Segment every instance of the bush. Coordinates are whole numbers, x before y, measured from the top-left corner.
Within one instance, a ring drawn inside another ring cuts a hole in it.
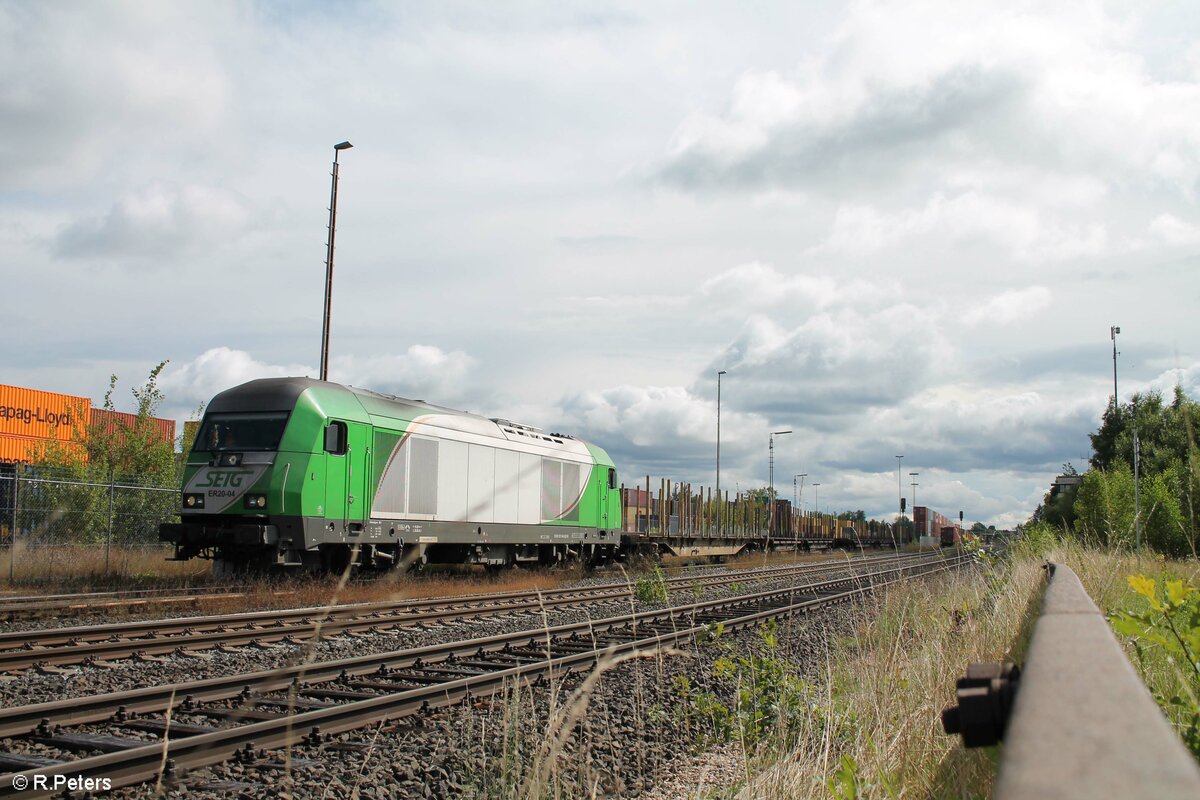
[[[1144,675],[1149,669],[1149,663],[1157,652],[1165,655],[1167,663],[1174,673],[1172,682],[1167,686],[1151,684],[1152,693],[1168,717],[1176,727],[1191,752],[1200,760],[1200,591],[1189,582],[1164,578],[1161,583],[1143,575],[1135,575],[1128,578],[1129,587],[1136,593],[1137,598],[1111,615],[1110,620],[1114,630],[1133,637],[1139,661]]]
[[[1183,556],[1190,553],[1191,545],[1185,532],[1184,519],[1178,500],[1178,494],[1171,485],[1174,473],[1164,473],[1142,478],[1140,484],[1140,506],[1144,541],[1154,550],[1170,556]]]
[[[1059,544],[1059,534],[1053,526],[1045,522],[1037,522],[1024,526],[1020,537],[1016,539],[1011,548],[1013,555],[1018,558],[1042,558],[1051,550]]]
[[[1133,478],[1131,469],[1122,462],[1107,470],[1093,469],[1085,474],[1075,504],[1077,532],[1083,540],[1109,546],[1125,545],[1132,546],[1134,539],[1134,514]]]
[[[1140,503],[1142,542],[1158,552],[1173,556],[1182,556],[1192,553],[1192,548],[1179,499],[1183,468],[1171,469],[1156,474],[1140,476],[1138,503],[1135,503],[1133,475],[1128,466],[1122,463],[1106,471],[1093,469],[1085,475],[1075,503],[1077,532],[1083,540],[1110,546],[1132,546],[1136,543],[1135,510]]]
[[[634,595],[639,602],[646,604],[666,603],[669,595],[665,580],[665,576],[661,567],[656,566],[650,575],[639,578],[635,584]]]

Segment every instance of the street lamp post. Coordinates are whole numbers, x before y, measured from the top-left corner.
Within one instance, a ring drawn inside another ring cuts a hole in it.
[[[916,500],[916,489],[919,484],[916,482],[916,478],[920,474],[917,472],[910,472],[909,474],[911,478],[913,506],[912,511],[913,518],[914,540],[918,539],[915,525],[916,509],[917,505]],[[928,515],[926,515],[926,524],[928,524]]]
[[[1118,354],[1116,336],[1122,332],[1120,326],[1110,326],[1110,335],[1113,345],[1113,380],[1114,384],[1113,405],[1113,411],[1115,415],[1118,408],[1117,373],[1117,358]]]
[[[331,196],[329,212],[326,270],[320,375],[322,381],[328,380],[328,358],[330,332],[331,302],[333,272],[338,182],[338,156],[341,151],[352,147],[351,142],[345,141],[334,146],[335,157],[333,162],[331,188]]]
[[[721,376],[726,375],[728,371],[722,370],[717,372],[717,432],[716,455],[716,486],[718,521],[718,533],[721,533],[723,528],[723,518],[720,488],[720,432],[721,410]]]

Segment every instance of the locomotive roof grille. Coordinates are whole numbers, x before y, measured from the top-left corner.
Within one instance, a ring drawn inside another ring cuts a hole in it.
[[[491,421],[499,425],[520,430],[527,431],[539,434],[543,432],[542,428],[514,423],[509,420],[502,418],[491,418]]]

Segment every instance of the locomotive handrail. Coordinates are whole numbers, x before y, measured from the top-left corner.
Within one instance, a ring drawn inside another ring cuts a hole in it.
[[[1025,800],[1041,798],[1068,800],[1108,797],[1200,798],[1200,769],[1123,653],[1106,619],[1068,566],[1047,563],[1049,578],[1040,613],[1020,677],[1011,716],[1003,736],[1005,743],[994,795],[997,800]]]

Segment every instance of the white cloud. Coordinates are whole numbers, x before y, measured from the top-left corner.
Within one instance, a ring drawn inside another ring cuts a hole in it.
[[[914,246],[914,240],[926,239],[935,247],[976,244],[985,239],[992,247],[1022,261],[1055,261],[1100,254],[1108,247],[1108,236],[1104,226],[1096,223],[1068,225],[1046,221],[1037,208],[1017,201],[1009,201],[968,190],[950,198],[937,191],[921,209],[904,209],[890,214],[869,205],[844,204],[837,209],[828,239],[811,252],[819,254],[841,254],[856,257],[868,256]]]
[[[312,367],[297,364],[275,365],[256,360],[247,352],[226,347],[217,347],[209,349],[190,361],[179,364],[172,363],[165,368],[159,382],[172,408],[178,413],[186,413],[211,400],[217,393],[249,381],[262,378],[311,375],[316,372]]]
[[[561,399],[554,411],[546,410],[534,415],[541,418],[560,416],[564,430],[581,435],[603,446],[633,481],[643,474],[712,484],[715,458],[717,404],[714,398],[697,395],[687,388],[675,386],[616,386],[608,389],[572,394]],[[754,443],[765,440],[768,428],[764,417],[725,405],[722,409],[723,487],[732,487],[739,479],[748,486],[754,479],[757,465],[749,466],[759,449]]]
[[[1051,159],[1068,172],[1113,169],[1109,179],[1159,182],[1189,196],[1200,169],[1193,155],[1200,138],[1200,81],[1155,79],[1130,47],[1128,28],[1106,16],[1100,5],[1052,5],[1036,10],[984,3],[932,4],[856,3],[830,44],[784,75],[772,69],[745,73],[734,83],[725,112],[693,114],[681,124],[669,148],[665,177],[682,185],[810,184],[844,176],[847,158],[902,174],[932,170],[935,180],[953,165],[994,156],[1016,164],[1043,164]]]
[[[1050,306],[1053,296],[1050,290],[1041,286],[1034,286],[1023,289],[1006,291],[974,307],[964,315],[964,322],[969,325],[977,325],[991,323],[1006,325],[1036,315]]]
[[[1149,225],[1149,232],[1169,245],[1194,245],[1200,242],[1200,226],[1181,219],[1169,213],[1164,213],[1155,217]]]
[[[72,185],[111,166],[121,169],[133,160],[174,145],[203,148],[212,146],[210,137],[227,111],[230,92],[225,60],[219,54],[217,40],[204,34],[210,24],[218,29],[235,24],[217,3],[203,6],[78,4],[9,3],[0,7],[0,72],[6,76],[0,87],[0,118],[6,134],[0,140],[0,184],[42,191],[51,186]]]
[[[162,182],[128,194],[116,201],[104,215],[76,221],[63,229],[54,239],[53,250],[58,257],[83,259],[135,258],[140,259],[163,259],[204,248],[211,251],[226,245],[253,225],[253,215],[243,200],[230,191],[211,187],[191,185],[179,187]]]
[[[351,354],[331,359],[330,379],[334,381],[445,405],[462,400],[466,392],[468,379],[474,360],[462,351],[447,352],[434,346],[412,345],[402,354],[361,357]],[[208,401],[219,392],[255,379],[291,376],[315,377],[318,371],[315,367],[301,364],[272,364],[257,360],[249,352],[217,346],[208,350],[188,362],[168,365],[159,382],[175,413],[185,413]]]
[[[952,368],[954,353],[930,310],[902,302],[876,310],[859,311],[845,298],[839,307],[813,314],[796,326],[783,325],[761,316],[752,316],[735,339],[711,365],[729,370],[732,379],[754,389],[743,393],[744,407],[755,409],[776,420],[799,415],[838,416],[854,413],[871,406],[888,405],[912,394],[932,376]]]
[[[400,354],[361,356],[350,354],[331,361],[330,380],[431,402],[441,405],[460,403],[477,388],[468,384],[476,360],[462,351],[446,351],[432,345],[412,345]]]
[[[772,265],[755,261],[740,265],[704,280],[693,302],[698,301],[705,311],[742,319],[753,312],[771,312],[794,319],[837,306],[852,306],[864,311],[894,304],[898,289],[893,285],[861,280],[840,281],[829,275],[785,274]]]

